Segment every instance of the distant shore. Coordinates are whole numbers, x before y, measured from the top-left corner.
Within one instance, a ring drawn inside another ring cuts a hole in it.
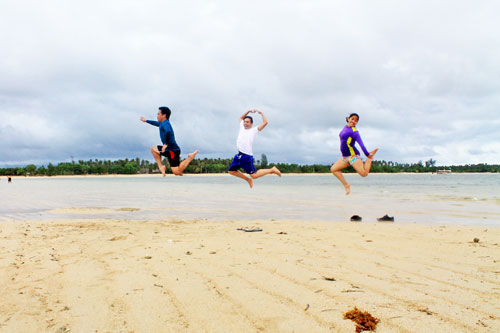
[[[114,178],[125,177],[152,177],[156,176],[161,177],[161,173],[150,173],[148,174],[106,174],[98,175],[100,174],[80,175],[65,175],[43,176],[38,175],[32,176],[14,175],[16,176],[0,176],[0,179],[10,177],[14,179],[17,178],[95,178],[103,178],[110,177]],[[385,173],[377,172],[370,175],[430,175],[439,175],[434,172],[422,172],[418,173],[410,172]],[[228,176],[228,173],[185,173],[184,176],[190,177],[194,176],[198,177],[215,176]],[[326,175],[333,175],[330,173],[283,173],[284,176],[303,176]],[[455,172],[457,173],[440,174],[440,176],[446,176],[470,174],[472,175],[477,174],[497,174],[490,172]],[[178,177],[168,173],[166,177]],[[357,175],[353,172],[351,173],[345,173],[345,175]]]

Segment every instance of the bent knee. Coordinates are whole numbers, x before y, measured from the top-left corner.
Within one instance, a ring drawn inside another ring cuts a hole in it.
[[[363,177],[367,177],[369,173],[365,172],[359,174],[361,175],[359,176]]]
[[[332,166],[330,170],[331,170],[331,173],[335,173],[342,172],[341,170],[343,169],[335,167]]]
[[[250,177],[254,179],[258,178],[257,177],[256,173],[251,173],[253,174],[249,174]]]

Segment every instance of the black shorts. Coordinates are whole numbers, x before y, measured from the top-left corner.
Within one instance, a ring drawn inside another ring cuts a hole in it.
[[[178,167],[180,164],[180,157],[181,151],[179,150],[167,150],[164,152],[162,152],[163,145],[158,145],[157,147],[159,151],[161,156],[163,156],[167,158],[171,167]]]

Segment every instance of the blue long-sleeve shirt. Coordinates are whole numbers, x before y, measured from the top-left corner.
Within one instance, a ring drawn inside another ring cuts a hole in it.
[[[355,127],[350,127],[346,125],[339,134],[341,143],[340,147],[341,151],[343,157],[347,157],[355,155],[360,155],[359,150],[354,146],[357,141],[366,156],[370,155],[368,151],[365,147],[359,133]]]
[[[162,143],[167,145],[166,151],[173,150],[179,150],[180,152],[180,148],[176,143],[173,129],[169,121],[170,120],[164,120],[164,121],[160,123],[161,122],[151,120],[147,120],[146,122],[154,126],[159,127],[159,132]]]

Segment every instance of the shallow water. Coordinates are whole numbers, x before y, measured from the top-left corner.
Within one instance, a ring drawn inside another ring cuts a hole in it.
[[[274,176],[267,176],[254,181],[254,188],[250,189],[244,181],[228,175],[168,177],[163,178],[159,175],[130,177],[98,177],[14,178],[12,183],[8,184],[6,178],[0,179],[0,220],[21,220],[63,218],[121,218],[142,220],[177,219],[254,220],[267,219],[321,220],[328,221],[348,221],[351,215],[361,215],[364,222],[376,222],[376,218],[387,214],[395,217],[396,223],[491,225],[500,225],[500,174],[371,174],[367,179],[354,174],[347,174],[346,178],[351,184],[351,195],[346,196],[341,185],[332,175],[317,175],[285,175],[281,178]]]

